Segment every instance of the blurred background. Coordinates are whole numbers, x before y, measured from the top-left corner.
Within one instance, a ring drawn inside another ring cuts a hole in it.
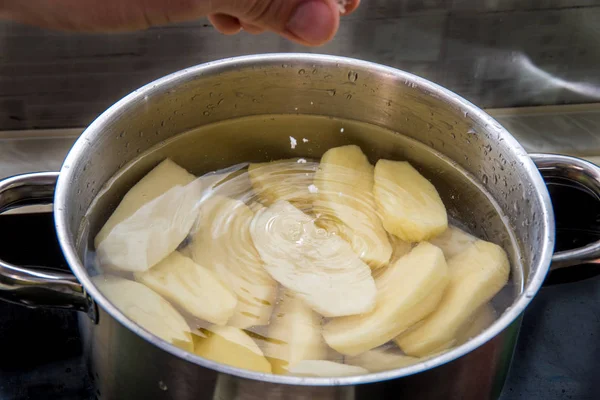
[[[600,69],[596,66],[600,58],[600,0],[364,0],[357,12],[343,20],[338,36],[328,45],[315,49],[303,48],[272,35],[253,36],[245,33],[232,37],[221,36],[205,20],[129,34],[101,35],[55,33],[7,22],[0,24],[0,130],[79,127],[87,125],[101,112],[121,97],[151,80],[191,65],[236,55],[271,52],[307,51],[355,57],[404,69],[443,85],[483,107],[495,108],[593,103],[600,97]]]

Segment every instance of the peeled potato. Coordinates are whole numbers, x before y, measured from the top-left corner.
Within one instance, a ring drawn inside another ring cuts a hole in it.
[[[319,167],[315,175],[314,184],[318,191],[313,211],[318,217],[317,224],[330,231],[334,230],[352,245],[352,249],[372,268],[377,268],[387,264],[392,253],[392,248],[378,215],[373,197],[373,167],[358,146],[351,145],[330,149],[323,156]]]
[[[117,224],[108,234],[96,249],[99,262],[102,266],[127,271],[138,272],[147,270],[157,264],[174,251],[189,233],[197,214],[196,204],[201,195],[203,187],[202,181],[196,180],[186,186],[176,186],[144,205],[123,221]]]
[[[271,373],[271,367],[269,363],[258,346],[249,335],[240,329],[228,326],[212,326],[211,328],[202,330],[203,336],[195,335],[194,342],[194,353],[210,360],[235,367],[265,373]]]
[[[410,242],[418,242],[430,239],[442,233],[448,227],[448,220],[445,207],[435,187],[407,162],[402,162],[386,160],[379,160],[375,167],[374,178],[375,182],[373,191],[382,219],[384,228],[390,233],[397,236],[401,239]]]
[[[150,270],[142,273],[136,273],[135,277],[138,282],[144,284],[170,301],[195,316],[217,325],[224,325],[233,316],[237,303],[237,298],[225,287],[214,273],[176,251],[170,255]]]
[[[173,306],[159,295],[147,287],[139,283],[114,276],[106,275],[102,275],[91,278],[94,284],[104,296],[128,318],[149,332],[168,342],[176,345],[187,351],[193,351],[193,345],[189,327],[185,320]]]
[[[384,344],[424,318],[436,309],[442,297],[448,283],[448,268],[441,249],[423,241],[408,254],[398,260],[395,264],[388,266],[376,280],[378,290],[376,307],[372,312],[361,315],[334,319],[324,326],[323,336],[330,347],[343,354],[353,356],[372,349]]]
[[[277,284],[265,270],[263,263],[258,254],[251,239],[249,229],[254,213],[241,201],[221,196],[212,196],[200,204],[198,222],[194,230],[191,244],[186,251],[194,261],[212,271],[238,299],[235,311],[228,324],[240,328],[245,328],[256,325],[264,325],[268,324],[277,292]]]
[[[284,374],[288,371],[289,366],[303,360],[318,360],[326,358],[328,350],[321,335],[321,317],[297,297],[287,291],[279,308],[271,319],[268,334],[269,339],[264,351],[272,366],[273,373]]]
[[[455,345],[457,334],[462,325],[483,305],[493,298],[507,282],[510,270],[508,258],[504,250],[495,244],[479,240],[465,250],[448,261],[448,268],[450,272],[450,283],[438,308],[430,315],[417,328],[397,337],[396,342],[403,351],[409,355],[422,357],[446,349]]]
[[[349,356],[344,359],[346,363],[364,368],[372,372],[386,371],[405,367],[419,362],[419,358],[412,357],[400,354],[391,350],[373,349],[355,356]]]
[[[248,166],[248,174],[255,193],[261,201],[267,206],[272,204],[279,200],[285,200],[302,210],[306,210],[311,207],[314,194],[309,188],[313,183],[314,174],[318,167],[318,163],[295,158],[297,159],[287,159],[264,163],[253,163]]]
[[[456,346],[463,344],[472,338],[478,335],[490,326],[496,320],[497,316],[496,312],[490,303],[481,306],[480,309],[475,312],[474,316],[465,322],[460,328],[456,336]]]
[[[311,308],[324,316],[331,317],[364,313],[372,310],[375,305],[376,288],[369,267],[358,258],[347,242],[340,238],[316,227],[312,219],[286,201],[278,201],[273,205],[258,212],[252,222],[250,232],[255,245],[265,264],[265,268],[272,277],[282,285],[294,293]]]
[[[449,226],[444,232],[430,240],[431,243],[442,249],[447,260],[464,251],[477,240],[477,238],[462,230],[454,226]]]
[[[95,247],[97,248],[115,226],[127,219],[143,206],[176,186],[186,186],[197,178],[169,159],[166,159],[157,166],[146,175],[135,185],[130,189],[95,238]]]
[[[368,374],[369,371],[361,367],[343,364],[325,360],[303,360],[291,366],[289,374],[294,375],[318,377],[338,377],[359,375]]]

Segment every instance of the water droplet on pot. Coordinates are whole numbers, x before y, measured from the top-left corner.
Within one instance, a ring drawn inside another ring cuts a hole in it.
[[[356,81],[358,78],[358,73],[354,71],[349,71],[348,74],[348,80],[351,82],[356,82]]]
[[[303,75],[307,72],[303,69],[300,69],[298,72],[299,75]]]
[[[485,173],[482,177],[482,181],[484,185],[487,185],[488,183],[488,177]]]
[[[159,381],[158,383],[160,390],[165,391],[169,390],[168,389],[167,385],[162,381]]]
[[[209,111],[204,111],[203,114],[205,116],[210,116],[211,115]]]
[[[335,96],[336,94],[336,90],[334,89],[331,89],[327,90],[327,93],[331,96]]]

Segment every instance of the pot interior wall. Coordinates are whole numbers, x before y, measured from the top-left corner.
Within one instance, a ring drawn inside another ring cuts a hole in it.
[[[438,187],[451,213],[475,232],[510,249],[514,267],[524,266],[525,285],[530,272],[529,266],[537,266],[543,231],[541,217],[542,199],[533,189],[532,178],[538,172],[524,167],[525,153],[495,121],[454,95],[413,76],[364,63],[323,58],[305,61],[289,55],[287,59],[262,59],[224,65],[213,64],[186,74],[176,75],[142,89],[98,119],[81,138],[82,144],[75,151],[85,151],[75,164],[67,166],[71,171],[69,186],[68,221],[73,244],[81,229],[93,235],[116,205],[120,196],[161,159],[168,155],[196,174],[243,161],[257,161],[295,156],[318,157],[330,147],[350,143],[360,144],[373,162],[382,157],[412,161]],[[161,150],[145,157],[119,178],[109,197],[99,200],[104,205],[84,219],[84,215],[104,184],[124,166],[154,146],[162,146]],[[309,139],[307,144],[291,150],[289,136]],[[249,116],[245,123],[232,125],[222,121]],[[198,133],[192,132],[172,140],[177,135],[209,124],[214,124]],[[300,118],[293,115],[327,116],[322,118]],[[384,127],[401,135],[375,128]],[[495,205],[486,198],[487,194],[494,198]],[[352,124],[348,120],[369,124]],[[519,280],[520,272],[512,278]]]

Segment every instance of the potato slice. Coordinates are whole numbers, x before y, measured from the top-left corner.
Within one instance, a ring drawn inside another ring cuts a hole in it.
[[[174,251],[189,233],[197,214],[197,202],[200,198],[203,190],[203,180],[196,180],[185,186],[175,186],[153,200],[145,204],[130,216],[115,226],[100,243],[96,250],[99,262],[102,266],[126,271],[139,272],[145,271],[157,264]]]
[[[492,325],[497,318],[497,314],[491,304],[487,303],[481,307],[478,311],[475,312],[474,316],[463,324],[456,335],[456,342],[455,346],[461,345],[478,335]]]
[[[225,285],[231,291],[236,294],[238,301],[234,314],[227,324],[243,329],[251,326],[268,324],[277,293],[277,284],[264,269],[264,265],[257,252],[250,236],[249,228],[254,215],[250,208],[240,201],[221,196],[212,196],[200,204],[199,215],[190,246],[185,250],[195,262],[211,270]]]
[[[373,349],[355,356],[349,356],[344,359],[346,363],[364,368],[372,372],[376,372],[385,371],[402,368],[419,362],[419,358],[412,357],[401,354],[392,350],[386,350],[379,348],[377,349]]]
[[[375,182],[373,191],[382,219],[384,228],[390,233],[397,236],[401,239],[410,242],[418,242],[430,239],[442,233],[448,227],[448,220],[445,207],[435,187],[407,162],[402,162],[386,160],[379,160],[375,166],[374,177]]]
[[[210,360],[235,367],[265,373],[271,373],[271,366],[256,343],[243,330],[228,326],[213,326],[208,329],[201,329],[202,336],[198,335],[194,335],[194,353]]]
[[[464,251],[478,239],[476,237],[454,226],[449,226],[444,232],[430,240],[431,243],[442,249],[447,260]]]
[[[321,317],[317,314],[293,293],[286,291],[278,309],[272,317],[268,332],[268,339],[264,351],[272,366],[273,373],[284,374],[288,371],[289,366],[303,360],[320,360],[327,357],[328,350],[321,334]]]
[[[373,196],[373,167],[358,146],[351,145],[330,149],[323,155],[320,166],[315,175],[314,185],[318,191],[313,211],[318,217],[317,224],[331,232],[335,231],[352,245],[352,249],[372,268],[378,268],[387,264],[392,253],[392,248],[377,212]]]
[[[127,192],[115,210],[95,238],[94,244],[97,249],[100,244],[108,235],[113,228],[128,218],[143,206],[176,186],[185,186],[194,181],[196,177],[169,159],[165,159],[145,176]]]
[[[294,158],[274,161],[265,163],[253,163],[248,166],[248,174],[254,191],[262,203],[268,206],[279,200],[285,200],[302,210],[307,210],[311,208],[315,190],[311,191],[315,172],[319,164],[313,161],[308,161],[301,158]]]
[[[289,373],[290,375],[294,375],[314,377],[340,377],[369,374],[369,371],[361,367],[343,364],[325,360],[303,360],[291,366]]]
[[[273,205],[258,212],[252,222],[250,232],[255,245],[265,264],[265,268],[270,275],[282,285],[293,292],[312,309],[324,316],[330,317],[359,314],[372,310],[375,305],[376,288],[369,267],[359,259],[346,241],[315,226],[312,218],[285,201],[278,201]]]
[[[471,318],[478,309],[493,298],[508,281],[510,269],[508,258],[504,250],[495,244],[478,240],[466,250],[448,261],[448,268],[450,272],[450,282],[447,290],[438,308],[415,329],[397,338],[396,342],[403,351],[409,355],[422,357],[452,347],[456,342],[457,333],[463,324]]]
[[[100,275],[92,278],[92,282],[107,299],[128,318],[152,334],[187,351],[193,351],[193,344],[189,326],[185,320],[173,306],[159,295],[147,287],[139,283],[110,275]]]
[[[138,282],[144,284],[170,301],[195,316],[214,324],[225,325],[234,313],[237,303],[237,297],[227,289],[215,274],[209,270],[197,264],[190,259],[175,251],[170,255],[150,270],[142,273],[136,273],[135,277]]]
[[[448,268],[441,249],[423,241],[408,254],[400,259],[394,264],[386,268],[384,272],[376,278],[377,290],[377,304],[374,310],[368,314],[334,319],[324,326],[323,336],[330,347],[343,354],[353,356],[380,346],[392,339],[427,316],[438,306],[448,282]]]

